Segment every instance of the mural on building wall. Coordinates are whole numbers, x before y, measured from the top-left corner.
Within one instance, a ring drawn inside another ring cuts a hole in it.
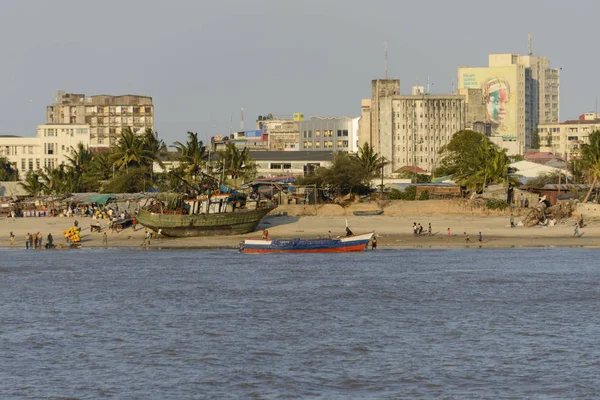
[[[501,137],[505,140],[515,140],[517,135],[517,97],[513,91],[517,89],[517,69],[513,67],[500,67],[496,68],[459,68],[459,88],[481,89],[486,111],[486,121],[490,126],[492,136]]]

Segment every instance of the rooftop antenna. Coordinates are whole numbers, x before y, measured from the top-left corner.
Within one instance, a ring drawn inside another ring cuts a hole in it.
[[[452,89],[451,93],[454,94],[455,90],[455,85],[454,87],[455,83],[453,78],[452,81]]]
[[[233,112],[231,115],[229,129],[229,133],[231,136],[232,130],[233,116]]]
[[[426,93],[429,94],[430,94],[430,79],[428,75],[427,78],[427,89]]]
[[[245,109],[241,108],[241,113],[240,126],[240,130],[243,131],[244,131],[244,110]]]
[[[387,45],[387,41],[388,40],[384,41],[384,64],[385,78],[387,81],[388,77],[388,58]]]
[[[533,55],[532,35],[533,34],[528,34],[528,55],[531,56]]]

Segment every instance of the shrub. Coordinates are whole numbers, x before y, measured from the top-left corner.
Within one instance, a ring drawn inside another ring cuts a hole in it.
[[[424,190],[420,193],[419,200],[429,200],[429,194],[428,190]]]
[[[409,186],[402,192],[396,189],[392,189],[390,193],[388,193],[387,198],[391,200],[415,200],[416,198],[416,187],[414,186]]]
[[[491,210],[505,210],[508,206],[507,202],[505,200],[495,199],[490,199],[486,201],[486,208],[490,209]]]

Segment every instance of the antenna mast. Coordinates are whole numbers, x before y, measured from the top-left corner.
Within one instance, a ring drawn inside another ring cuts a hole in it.
[[[244,110],[245,109],[241,108],[241,113],[240,126],[240,130],[243,131],[244,131]]]
[[[388,50],[387,41],[388,40],[384,41],[384,64],[385,78],[387,81],[388,77],[388,53],[387,48]]]
[[[530,34],[528,34],[528,55],[531,56],[533,55],[532,36],[531,34]]]

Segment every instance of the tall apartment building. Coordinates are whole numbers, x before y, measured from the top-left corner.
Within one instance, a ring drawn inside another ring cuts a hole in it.
[[[413,95],[400,95],[400,80],[372,80],[372,97],[370,101],[363,100],[359,137],[361,142],[367,139],[376,152],[390,162],[384,169],[384,175],[389,176],[404,166],[415,167],[431,172],[439,165],[439,149],[450,141],[454,133],[464,129],[465,97],[460,95],[436,95],[426,94],[421,90],[413,91]]]
[[[147,128],[154,130],[154,109],[151,96],[123,95],[116,96],[102,95],[90,96],[86,98],[84,94],[75,94],[58,91],[55,103],[47,107],[46,114],[46,124],[88,124],[90,129],[90,148],[107,148],[115,145],[119,135],[125,127],[129,127],[136,133],[143,133]]]
[[[523,154],[531,145],[531,138],[539,123],[551,123],[559,121],[559,69],[549,69],[548,58],[541,56],[510,54],[490,54],[488,58],[488,67],[459,67],[458,72],[458,85],[459,91],[467,89],[480,89],[485,107],[485,119],[475,123],[485,126],[485,130],[491,140],[499,146],[508,149],[510,154]],[[470,97],[478,102],[477,97]],[[471,98],[466,101],[471,104]]]

